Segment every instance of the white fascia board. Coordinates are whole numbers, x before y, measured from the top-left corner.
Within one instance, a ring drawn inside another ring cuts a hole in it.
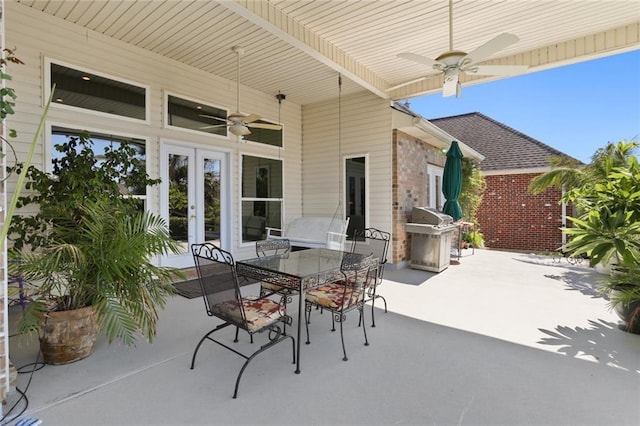
[[[440,148],[449,148],[452,141],[456,140],[465,158],[469,158],[479,163],[484,160],[485,156],[470,147],[422,117],[413,117],[412,122],[413,127],[418,130],[425,133],[436,137],[437,140],[441,142]],[[408,130],[407,133],[412,134]]]

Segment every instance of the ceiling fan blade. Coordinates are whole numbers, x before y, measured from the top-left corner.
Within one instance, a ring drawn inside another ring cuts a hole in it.
[[[246,126],[252,128],[275,130],[277,131],[282,129],[281,125],[265,123],[259,123],[254,122],[250,123],[246,123]]]
[[[212,128],[225,127],[228,125],[226,124],[221,124],[217,125],[211,125],[203,126],[198,129],[202,130],[210,129]]]
[[[506,76],[520,74],[526,72],[530,67],[526,65],[477,65],[464,69],[464,72],[471,74],[480,75],[502,75]]]
[[[401,53],[397,55],[397,57],[419,63],[427,65],[432,66],[438,63],[436,60],[430,58],[415,54],[411,53]]]
[[[260,115],[256,114],[249,114],[251,115],[244,116],[242,120],[245,123],[250,123],[261,119],[262,118]]]
[[[447,97],[457,95],[459,98],[458,78],[456,77],[457,78],[453,78],[445,80],[443,86],[443,97]]]
[[[506,33],[502,33],[472,51],[466,55],[465,60],[471,63],[475,63],[483,61],[504,48],[519,41],[518,37],[512,34]]]
[[[227,119],[210,115],[204,114],[199,114],[200,117],[206,118],[219,121],[222,122],[227,123]]]

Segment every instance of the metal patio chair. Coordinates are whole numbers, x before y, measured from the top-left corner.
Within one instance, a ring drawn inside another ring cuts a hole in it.
[[[372,323],[372,327],[375,327],[375,300],[379,298],[384,302],[384,311],[387,312],[387,301],[383,296],[377,293],[377,288],[382,282],[384,270],[384,266],[387,261],[387,254],[391,236],[390,233],[373,228],[367,228],[362,231],[356,232],[353,241],[352,248],[352,252],[367,255],[372,255],[379,260],[375,282],[368,290],[365,296],[365,302],[371,301]]]
[[[265,240],[256,241],[256,257],[277,256],[286,256],[291,250],[290,240],[286,239],[269,239]],[[290,296],[298,292],[272,283],[264,282],[260,282],[260,293],[261,297],[271,294],[276,293],[289,297],[286,301],[287,303],[291,301]]]
[[[322,285],[307,292],[305,298],[305,322],[307,337],[306,343],[310,345],[309,332],[309,325],[311,313],[314,306],[331,312],[334,320],[340,323],[340,330],[341,340],[344,357],[344,361],[348,360],[344,341],[343,324],[349,311],[358,310],[362,319],[364,315],[365,294],[375,279],[375,272],[377,268],[377,259],[372,256],[363,257],[352,253],[346,253],[342,263],[341,270],[344,277],[341,281]],[[363,321],[362,326],[365,342],[365,347],[369,345],[365,326]],[[331,330],[335,332],[335,327]]]
[[[237,377],[233,397],[237,397],[239,383],[243,373],[250,361],[259,354],[269,348],[287,339],[292,340],[293,361],[295,365],[295,339],[291,336],[284,334],[284,324],[291,321],[291,317],[286,315],[286,306],[282,300],[280,302],[264,297],[243,297],[241,293],[241,286],[251,283],[248,281],[239,282],[234,260],[231,254],[210,243],[193,244],[191,248],[204,300],[207,315],[219,318],[224,322],[205,334],[198,343],[194,351],[190,368],[193,369],[198,351],[205,340],[212,341],[246,359]],[[236,326],[234,342],[237,342],[239,329],[245,330],[252,338],[254,334],[268,331],[269,341],[250,355],[246,355],[229,346],[225,343],[212,337],[214,333],[229,326]]]

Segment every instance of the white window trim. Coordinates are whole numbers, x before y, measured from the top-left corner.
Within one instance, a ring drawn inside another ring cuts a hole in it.
[[[365,218],[364,229],[370,227],[370,161],[370,153],[362,153],[360,154],[354,154],[344,155],[342,158],[341,168],[342,178],[342,183],[343,217],[346,218],[347,214],[346,210],[347,208],[347,180],[345,163],[347,159],[365,157]]]
[[[44,162],[41,169],[48,173],[52,173],[52,152],[53,148],[52,135],[52,131],[53,127],[61,127],[66,128],[80,132],[87,131],[90,136],[94,133],[118,136],[118,137],[139,139],[144,141],[146,160],[145,164],[146,172],[151,178],[154,174],[150,170],[150,142],[149,137],[130,133],[103,129],[92,127],[81,126],[64,122],[52,121],[47,121],[45,125],[45,130],[44,153],[42,157]],[[147,200],[149,199],[149,192],[150,188],[148,185],[144,195],[132,195],[133,198],[143,199],[145,203],[145,210],[148,210]]]
[[[441,182],[440,191],[440,200],[444,202],[445,198],[442,192],[442,180],[444,169],[444,167],[439,166],[432,164],[427,165],[428,186],[429,190],[428,197],[428,207],[436,209],[437,207],[436,202],[437,198],[434,192],[435,188],[435,176],[441,176],[440,184]]]
[[[285,186],[286,176],[285,159],[275,156],[264,155],[253,152],[241,151],[243,152],[239,152],[238,163],[238,175],[237,179],[238,197],[237,211],[238,229],[237,241],[240,248],[248,247],[254,245],[255,241],[247,242],[243,242],[242,235],[242,205],[243,201],[251,201],[264,200],[263,198],[247,197],[246,198],[242,196],[242,192],[243,160],[243,156],[249,156],[279,161],[282,163],[282,198],[269,198],[270,201],[281,201],[281,218],[280,229],[282,229],[284,217],[285,217]],[[266,146],[263,144],[257,144],[261,146]]]
[[[203,100],[187,96],[165,89],[163,92],[163,117],[162,128],[183,132],[190,134],[207,137],[211,137],[222,140],[230,140],[236,137],[228,131],[226,136],[208,133],[182,127],[170,125],[169,123],[168,102],[168,97],[171,96],[179,98],[211,107],[220,109],[225,111],[225,115],[229,116],[229,109]]]
[[[150,107],[151,101],[150,86],[141,83],[91,69],[48,57],[43,57],[43,89],[42,106],[45,107],[46,100],[50,98],[52,85],[51,78],[51,65],[52,63],[76,70],[85,72],[142,88],[145,90],[145,119],[143,120],[116,114],[112,114],[60,103],[52,102],[51,108],[77,112],[80,111],[92,115],[137,123],[143,123],[150,124]]]
[[[277,122],[276,120],[272,120],[268,118],[261,117],[260,120],[268,123],[282,126],[282,146],[280,147],[258,142],[247,140],[243,137],[239,137],[239,141],[245,143],[249,146],[260,147],[272,150],[285,150],[285,126],[281,123]]]

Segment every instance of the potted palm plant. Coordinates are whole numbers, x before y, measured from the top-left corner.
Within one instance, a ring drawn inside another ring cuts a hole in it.
[[[91,355],[99,331],[104,331],[109,341],[116,339],[131,345],[141,333],[150,342],[156,333],[159,310],[165,305],[167,296],[173,293],[172,283],[177,270],[155,266],[152,257],[178,251],[175,241],[171,239],[164,221],[160,217],[143,211],[139,200],[125,195],[122,190],[158,183],[148,177],[131,147],[124,143],[115,148],[107,148],[99,158],[94,154],[89,134],[83,134],[55,147],[60,154],[53,162],[53,174],[47,174],[32,166],[25,170],[17,165],[18,173],[25,173],[29,181],[27,188],[35,191],[19,199],[21,207],[34,204],[40,209],[35,216],[16,216],[11,225],[14,247],[11,251],[10,271],[38,285],[20,323],[21,331],[39,331],[44,361],[53,364],[69,363]]]
[[[587,255],[591,265],[614,263],[613,272],[601,279],[601,290],[610,296],[611,306],[622,319],[621,328],[636,333],[640,332],[640,168],[638,158],[633,155],[628,155],[623,162],[611,162],[606,168],[606,172],[602,180],[574,189],[567,194],[571,200],[576,202],[582,214],[577,217],[569,217],[574,226],[562,229],[571,239],[561,248],[572,256]],[[634,142],[626,143],[620,142],[618,150],[630,153],[639,145]]]

